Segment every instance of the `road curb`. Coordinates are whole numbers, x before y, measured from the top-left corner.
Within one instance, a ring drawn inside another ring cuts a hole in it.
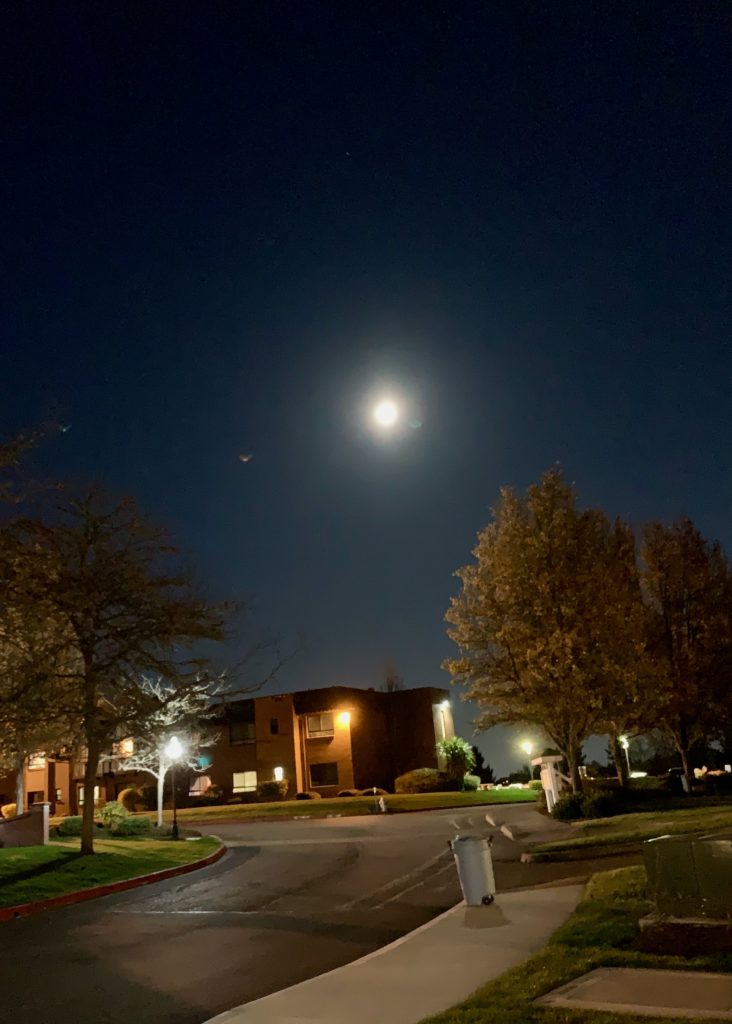
[[[161,881],[215,864],[228,850],[222,842],[217,850],[205,857],[191,862],[151,873],[50,898],[0,909],[0,922],[17,919],[48,909],[67,906]]]
[[[587,846],[554,851],[528,851],[521,854],[521,863],[552,863],[578,861],[592,859],[602,859],[612,857],[621,854],[636,853],[641,851],[643,843],[631,843],[627,844]]]
[[[364,813],[351,814],[344,812],[338,814],[288,815],[275,815],[218,817],[189,819],[184,817],[179,819],[183,827],[194,829],[199,825],[214,826],[218,824],[259,824],[277,822],[286,822],[302,820],[317,821],[337,817],[343,818],[376,817],[380,818],[385,815],[380,812],[368,811]],[[507,806],[511,807],[527,805],[529,801],[507,801],[500,804],[483,804],[451,805],[438,807],[420,808],[411,808],[396,810],[387,808],[386,815],[418,814],[439,811],[459,811],[480,810],[486,806]],[[493,824],[487,817],[489,824]]]

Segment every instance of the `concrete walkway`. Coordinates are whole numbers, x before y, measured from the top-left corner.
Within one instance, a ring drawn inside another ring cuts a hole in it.
[[[425,1018],[447,1009],[471,995],[478,987],[520,963],[541,948],[578,903],[583,888],[579,884],[499,894],[491,907],[466,908],[463,903],[391,944],[348,965],[228,1011],[212,1019],[217,1024],[363,1024],[417,1024]]]

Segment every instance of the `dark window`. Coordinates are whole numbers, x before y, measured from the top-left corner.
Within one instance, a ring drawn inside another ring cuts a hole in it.
[[[332,737],[334,734],[334,720],[333,713],[329,712],[328,713],[312,714],[307,716],[307,735],[311,738]]]
[[[310,765],[310,771],[311,785],[315,787],[338,785],[338,766],[336,762],[330,762]]]
[[[253,722],[236,721],[229,724],[230,744],[238,744],[250,742],[254,742],[255,738],[255,727]]]
[[[232,704],[228,715],[230,744],[236,744],[255,742],[255,711],[253,699]]]
[[[273,736],[279,734],[279,719],[274,717],[270,719],[270,732]]]

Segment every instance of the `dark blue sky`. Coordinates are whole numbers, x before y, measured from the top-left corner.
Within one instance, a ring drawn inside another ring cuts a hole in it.
[[[729,6],[712,3],[467,3],[214,2],[198,3],[7,3],[2,9],[3,377],[0,430],[31,426],[58,405],[71,426],[45,453],[56,474],[102,480],[137,495],[146,512],[172,527],[214,596],[257,595],[260,620],[309,645],[278,682],[280,689],[328,684],[379,685],[390,658],[410,685],[447,683],[439,664],[450,649],[441,620],[461,566],[503,483],[524,487],[558,459],[586,501],[635,520],[690,514],[707,533],[732,545],[730,460],[730,193]],[[363,429],[362,404],[384,384],[406,398],[423,424],[385,446]],[[519,761],[508,735],[494,733],[480,740],[491,761],[505,771]]]

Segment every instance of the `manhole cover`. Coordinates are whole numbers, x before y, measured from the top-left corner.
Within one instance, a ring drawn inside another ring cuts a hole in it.
[[[600,968],[586,974],[538,999],[537,1003],[544,1006],[593,1009],[661,1017],[684,1017],[732,1021],[732,975],[697,972],[622,968]]]

